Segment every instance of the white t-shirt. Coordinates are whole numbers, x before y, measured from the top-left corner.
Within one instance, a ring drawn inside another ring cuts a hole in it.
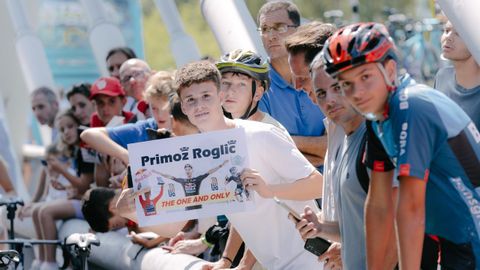
[[[270,115],[267,113],[263,112],[264,114],[264,116],[261,122],[271,124],[277,127],[283,131],[287,134],[288,134],[288,132],[284,126]]]
[[[295,227],[293,222],[288,219],[286,210],[276,204],[273,199],[266,199],[256,195],[255,200],[255,210],[227,215],[228,219],[237,230],[247,246],[253,253],[261,265],[267,269],[323,269],[322,264],[318,262],[317,257],[304,249],[304,243]],[[290,183],[308,176],[316,170],[306,159],[295,146],[290,137],[275,126],[258,122],[235,119],[236,127],[245,129],[250,166],[261,174],[266,184],[273,184]],[[301,214],[305,205],[309,205],[313,209],[317,209],[314,200],[306,201],[293,201],[285,200],[286,203]]]

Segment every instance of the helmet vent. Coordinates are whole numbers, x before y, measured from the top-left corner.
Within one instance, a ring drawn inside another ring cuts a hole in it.
[[[380,40],[378,37],[374,37],[372,38],[371,38],[366,47],[365,50],[368,51],[372,50],[379,44]]]
[[[352,38],[348,44],[347,51],[347,52],[351,53],[356,42],[356,38]]]
[[[355,32],[359,29],[360,25],[361,24],[359,24],[355,25],[353,28],[352,26],[351,32]]]
[[[340,43],[337,43],[336,50],[336,55],[341,55],[342,48],[341,47]]]

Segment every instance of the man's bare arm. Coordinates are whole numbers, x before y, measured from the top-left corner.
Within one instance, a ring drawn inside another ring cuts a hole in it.
[[[392,239],[394,232],[394,204],[392,198],[392,181],[394,172],[392,171],[386,172],[380,172],[372,171],[368,195],[365,204],[365,226],[366,236],[367,258],[367,268],[372,270],[379,269],[385,269],[386,264],[385,259],[387,254],[387,250],[389,245],[388,241]]]
[[[425,205],[426,181],[418,178],[407,176],[401,176],[400,181],[399,198],[396,217],[397,225],[399,249],[399,260],[401,269],[420,269],[423,244],[425,228]]]
[[[297,147],[307,158],[314,166],[318,166],[323,164],[326,151],[327,147],[327,135],[321,136],[292,136],[293,141]]]

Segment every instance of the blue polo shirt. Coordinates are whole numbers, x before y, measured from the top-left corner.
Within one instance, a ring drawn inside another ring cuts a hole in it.
[[[323,135],[325,129],[323,123],[324,116],[319,107],[311,101],[307,94],[303,91],[295,89],[278,74],[270,64],[269,76],[271,83],[268,91],[265,92],[259,103],[259,108],[263,111],[269,114],[283,125],[292,136],[319,136]]]

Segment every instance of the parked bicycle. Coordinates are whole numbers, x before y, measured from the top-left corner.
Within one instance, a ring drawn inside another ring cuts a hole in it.
[[[15,269],[17,265],[18,265],[20,261],[20,257],[19,253],[15,250],[3,250],[5,251],[0,251],[0,270],[6,270]]]
[[[43,245],[47,244],[52,245],[58,245],[62,247],[64,262],[61,269],[66,269],[71,261],[74,270],[88,270],[88,265],[87,260],[90,254],[92,245],[100,246],[100,242],[93,233],[89,233],[81,234],[75,233],[65,238],[64,241],[56,240],[19,239],[15,239],[14,225],[15,213],[19,205],[23,206],[24,204],[22,200],[18,199],[5,199],[0,201],[0,206],[6,206],[7,210],[7,217],[10,221],[10,225],[9,240],[0,240],[0,244],[9,244],[13,250],[0,251],[0,270],[5,269],[16,269],[21,266],[21,269],[25,269],[23,251],[25,247],[31,247],[34,245]]]
[[[416,81],[424,83],[432,84],[437,71],[444,64],[441,60],[440,37],[443,31],[441,22],[434,18],[429,18],[418,21],[416,21],[400,13],[395,13],[395,9],[390,9],[385,14],[389,14],[386,24],[391,36],[393,37],[397,46],[401,65]]]

